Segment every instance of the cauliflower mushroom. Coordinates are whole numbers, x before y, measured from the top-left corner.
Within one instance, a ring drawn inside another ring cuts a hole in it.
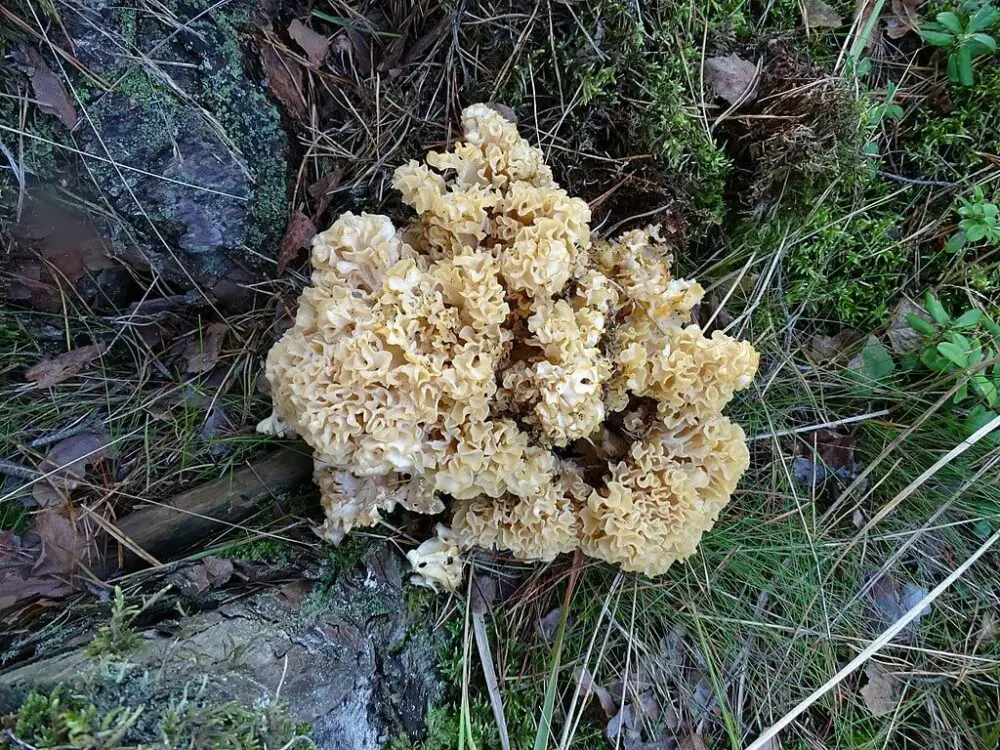
[[[398,228],[386,216],[346,213],[312,241],[312,285],[302,292],[294,325],[271,350],[266,361],[276,414],[261,429],[292,430],[312,446],[326,520],[318,532],[335,543],[353,528],[374,525],[398,504],[419,513],[451,513],[451,525],[410,554],[417,572],[450,589],[461,579],[458,548],[503,549],[524,560],[548,560],[573,549],[631,570],[655,576],[692,554],[727,502],[749,462],[743,431],[720,412],[753,379],[759,359],[752,347],[717,331],[707,338],[691,318],[704,292],[697,282],[672,277],[669,250],[654,227],[627,232],[613,241],[591,238],[589,206],[559,187],[542,157],[499,113],[482,104],[463,111],[464,138],[450,150],[399,167],[392,182],[416,216]]]

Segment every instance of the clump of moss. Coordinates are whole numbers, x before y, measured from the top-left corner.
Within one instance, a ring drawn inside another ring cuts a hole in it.
[[[901,166],[906,172],[920,178],[948,181],[959,181],[985,165],[981,153],[997,153],[1000,149],[1000,65],[980,65],[973,87],[940,85],[915,113],[913,120],[900,140],[899,147],[910,157],[910,162]]]
[[[156,706],[134,705],[99,705],[61,685],[48,693],[33,692],[27,695],[20,707],[5,722],[13,736],[7,744],[0,736],[0,747],[64,747],[93,749],[143,746],[204,748],[208,750],[260,750],[264,748],[284,748],[298,750],[316,747],[308,737],[309,726],[293,720],[283,706],[273,703],[250,709],[234,701],[214,702],[199,691],[192,697],[187,692],[167,707],[152,725],[141,720],[158,710]]]
[[[853,213],[835,198],[810,211],[806,208],[790,208],[764,221],[746,221],[743,226],[742,244],[747,248],[766,248],[769,252],[784,249],[780,292],[789,308],[802,306],[806,314],[821,321],[864,328],[884,321],[894,299],[913,273],[915,251],[901,242],[903,217],[890,208],[877,208]]]
[[[652,3],[637,15],[629,3],[612,0],[572,6],[556,3],[547,8],[548,18],[520,18],[518,23],[480,24],[466,29],[491,75],[487,78],[465,82],[469,100],[499,100],[519,113],[530,113],[541,134],[553,134],[546,155],[569,192],[593,199],[607,190],[608,185],[623,181],[621,172],[612,178],[607,172],[621,169],[586,155],[629,160],[623,185],[600,207],[612,214],[614,206],[656,206],[649,202],[680,196],[693,217],[712,222],[722,215],[722,187],[730,163],[708,131],[700,109],[701,96],[698,69],[705,23],[717,31],[739,25],[741,3],[727,2],[702,6],[670,1]]]
[[[87,646],[85,650],[88,655],[95,656],[107,656],[118,657],[126,655],[137,647],[141,641],[141,637],[131,626],[133,621],[140,611],[138,606],[126,604],[122,588],[115,586],[110,619],[107,623],[101,626],[93,639]]]

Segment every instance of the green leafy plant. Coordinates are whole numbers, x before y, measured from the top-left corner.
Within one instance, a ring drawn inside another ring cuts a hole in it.
[[[141,636],[130,626],[140,611],[139,607],[127,604],[120,586],[115,586],[110,619],[107,624],[101,626],[91,642],[85,649],[88,654],[94,656],[122,656],[133,650],[141,641]]]
[[[30,693],[17,713],[13,731],[17,741],[16,747],[70,747],[85,750],[109,750],[123,747],[123,737],[138,720],[144,708],[114,707],[105,712],[75,696],[67,695],[57,689],[50,695]]]
[[[971,308],[956,316],[950,315],[936,296],[929,291],[925,298],[925,305],[931,321],[913,313],[906,316],[908,324],[925,339],[923,346],[913,353],[907,363],[910,369],[917,369],[921,366],[936,373],[961,377],[965,379],[952,400],[956,405],[964,404],[975,398],[966,416],[966,428],[971,433],[997,416],[995,410],[1000,399],[1000,363],[985,364],[1000,357],[1000,325],[978,309]]]
[[[872,109],[872,115],[873,119],[876,123],[886,120],[901,120],[904,115],[904,110],[895,100],[898,86],[893,82],[889,81],[886,87],[886,96],[885,100],[874,105]]]
[[[982,242],[992,245],[1000,245],[1000,208],[997,204],[987,201],[982,188],[977,186],[971,199],[960,198],[961,206],[957,209],[961,219],[959,223],[959,231],[949,239],[946,245],[946,249],[952,252],[957,252],[967,245]]]
[[[971,13],[960,15],[952,10],[936,13],[935,20],[922,24],[919,30],[920,36],[930,45],[949,50],[947,67],[949,80],[970,87],[974,81],[973,60],[985,54],[997,52],[997,40],[986,32],[1000,17],[1000,11],[987,3]]]

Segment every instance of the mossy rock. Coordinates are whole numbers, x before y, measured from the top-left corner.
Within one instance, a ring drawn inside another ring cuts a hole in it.
[[[110,201],[118,215],[127,220],[118,235],[123,245],[136,247],[131,253],[182,287],[201,286],[231,276],[236,268],[253,271],[260,267],[259,257],[272,255],[285,226],[289,144],[277,106],[269,99],[251,58],[241,46],[241,29],[252,20],[255,5],[239,0],[218,11],[208,11],[196,1],[168,3],[163,12],[118,6],[99,0],[86,0],[80,13],[68,14],[65,26],[83,67],[112,86],[108,91],[76,72],[73,83],[87,112],[75,135],[79,148],[94,157],[85,157],[80,179]]]
[[[86,647],[95,640],[93,633],[75,639],[78,646],[0,675],[0,712],[8,729],[24,732],[23,741],[67,742],[71,728],[82,739],[101,728],[122,728],[118,743],[92,746],[233,748],[310,747],[305,743],[285,745],[309,727],[308,736],[316,746],[353,750],[375,750],[396,737],[422,738],[427,714],[439,700],[441,688],[436,669],[439,636],[407,602],[403,557],[385,544],[369,545],[351,567],[328,566],[326,572],[311,566],[298,572],[303,578],[244,597],[216,593],[214,611],[205,600],[185,599],[181,609],[202,605],[210,607],[190,616],[171,619],[168,599],[158,600],[155,610],[169,617],[137,629],[124,652]],[[118,604],[119,613],[139,609]]]

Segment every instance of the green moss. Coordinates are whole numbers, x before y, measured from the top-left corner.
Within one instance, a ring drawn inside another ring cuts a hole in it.
[[[119,658],[126,655],[137,647],[141,641],[141,637],[131,626],[133,620],[140,610],[137,606],[127,604],[121,587],[115,586],[111,612],[109,622],[101,626],[93,639],[88,645],[85,650],[88,655],[95,656],[108,656],[114,658]]]
[[[548,159],[571,192],[593,199],[622,177],[608,177],[608,166],[585,158],[588,154],[635,159],[628,169],[649,178],[622,188],[613,199],[634,204],[658,198],[640,197],[644,190],[666,194],[678,190],[688,207],[704,220],[717,219],[722,209],[722,186],[729,163],[706,129],[701,112],[698,66],[705,23],[713,30],[745,27],[741,2],[695,4],[656,1],[640,17],[626,1],[605,0],[572,7],[555,3],[546,11],[551,18],[530,24],[527,30],[515,23],[502,28],[481,24],[469,29],[490,71],[506,68],[511,72],[497,87],[494,78],[467,82],[470,98],[500,100],[537,124],[541,133],[555,133]],[[520,50],[520,55],[510,61],[510,49]]]
[[[834,200],[812,212],[786,210],[770,221],[746,221],[743,241],[746,247],[774,252],[784,247],[781,284],[784,301],[791,308],[803,305],[807,315],[828,322],[836,322],[864,328],[883,321],[900,289],[906,285],[913,268],[912,251],[901,243],[903,217],[889,209],[873,209],[852,214]]]
[[[913,161],[909,169],[918,176],[927,179],[958,181],[985,165],[981,152],[996,153],[1000,150],[1000,65],[979,65],[974,86],[969,87],[951,86],[939,97],[918,109],[911,124],[900,140],[900,145]]]
[[[202,748],[209,750],[262,750],[266,748],[282,748],[302,750],[316,747],[308,738],[309,726],[292,720],[284,706],[272,703],[251,710],[233,701],[214,702],[199,695],[192,697],[186,693],[163,709],[153,728],[139,724],[150,712],[157,713],[158,706],[98,705],[62,686],[47,694],[30,693],[15,713],[12,723],[15,742],[9,746],[48,748],[58,747],[89,748],[149,747]],[[0,747],[7,746],[0,738]]]
[[[277,243],[284,231],[287,214],[288,147],[278,108],[260,87],[249,85],[244,71],[239,29],[252,19],[255,5],[245,1],[229,4],[223,11],[211,14],[212,24],[200,21],[194,23],[204,38],[201,59],[199,102],[218,120],[249,168],[255,185],[255,196],[250,208],[245,242],[251,249]],[[196,15],[201,4],[195,2],[181,3],[190,15]]]

